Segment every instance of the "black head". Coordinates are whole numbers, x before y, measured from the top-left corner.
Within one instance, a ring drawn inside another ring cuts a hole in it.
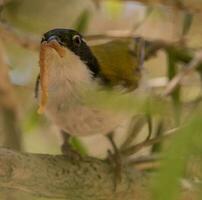
[[[89,68],[92,72],[94,76],[97,76],[99,72],[99,65],[97,60],[84,40],[81,34],[74,30],[70,29],[54,29],[49,31],[44,34],[41,42],[46,41],[48,42],[54,39],[55,40],[61,45],[67,48],[80,57],[80,58]]]

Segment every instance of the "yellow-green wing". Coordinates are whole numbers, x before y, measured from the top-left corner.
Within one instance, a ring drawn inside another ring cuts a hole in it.
[[[100,65],[101,71],[101,75],[108,84],[112,86],[117,85],[122,85],[130,89],[133,89],[137,87],[139,79],[140,79],[140,71],[138,61],[136,57],[130,52],[129,47],[130,41],[128,40],[114,40],[112,41],[104,44],[93,46],[91,48],[98,61]]]

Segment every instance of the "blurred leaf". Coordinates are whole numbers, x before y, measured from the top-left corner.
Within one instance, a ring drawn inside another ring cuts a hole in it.
[[[115,91],[109,90],[97,90],[99,91],[94,90],[94,91],[89,89],[89,91],[86,91],[84,98],[86,104],[93,107],[103,108],[114,111],[115,112],[124,114],[129,115],[133,115],[138,112],[139,113],[144,113],[161,114],[165,115],[166,113],[170,108],[170,104],[162,99],[161,98],[149,97],[146,95],[136,95],[133,93],[120,93],[120,91],[119,90]]]
[[[123,3],[119,0],[109,0],[105,2],[104,3],[105,7],[109,14],[111,14],[112,18],[113,17],[121,16],[120,15],[123,9]]]
[[[182,35],[185,36],[189,31],[191,27],[193,21],[193,17],[194,17],[192,13],[188,12],[185,12],[184,17],[183,24]]]
[[[175,77],[178,72],[177,63],[177,61],[175,53],[171,51],[167,51],[167,71],[168,75],[167,75],[169,80],[170,80]],[[174,90],[171,95],[172,98],[175,111],[175,116],[176,124],[179,125],[180,121],[180,93],[181,89],[180,91],[180,86],[177,86]]]
[[[71,146],[82,155],[82,156],[87,155],[87,150],[83,143],[80,141],[82,140],[80,140],[76,137],[71,137],[69,143],[70,141]]]
[[[180,194],[180,178],[183,176],[187,162],[189,159],[191,154],[196,147],[196,146],[200,146],[201,151],[202,149],[202,135],[201,133],[202,129],[201,124],[202,120],[202,116],[200,115],[194,118],[185,128],[176,133],[175,137],[173,137],[169,146],[166,150],[163,155],[164,160],[158,173],[153,180],[152,189],[153,199],[158,200],[177,200]]]
[[[164,131],[163,130],[164,126],[163,128],[163,120],[161,120],[157,125],[157,127],[154,134],[154,137],[157,137],[155,138],[163,136]],[[161,142],[154,144],[152,147],[151,152],[154,153],[158,153],[162,151],[162,146],[163,148],[162,144],[163,146],[162,142]]]
[[[166,20],[167,16],[168,13],[165,11],[165,7],[159,6],[152,6],[148,11],[150,12],[150,9],[152,9],[152,12],[150,13],[148,14],[150,15],[152,19],[156,20],[161,19],[162,20]]]
[[[22,127],[24,132],[27,133],[31,131],[36,128],[39,124],[40,123],[42,122],[42,117],[36,112],[36,108],[34,108],[34,109],[28,112],[27,113],[27,114],[23,120]]]
[[[80,15],[77,19],[74,25],[73,26],[77,31],[81,33],[85,33],[86,30],[89,23],[90,17],[90,11],[86,9],[82,11]]]
[[[154,7],[152,5],[148,5],[146,8],[145,14],[146,12],[146,17],[148,17],[153,11]]]

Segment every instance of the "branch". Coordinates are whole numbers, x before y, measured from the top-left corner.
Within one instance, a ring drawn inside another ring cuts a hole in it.
[[[129,162],[131,166],[132,165],[136,167],[135,168],[142,171],[149,170],[158,169],[160,166],[160,160],[161,160],[159,156],[155,155],[150,155],[146,156],[143,156],[135,158]]]
[[[166,96],[170,95],[177,87],[181,82],[185,76],[189,73],[193,71],[200,65],[201,65],[202,61],[202,52],[198,52],[195,56],[196,57],[193,57],[192,61],[185,66],[182,71],[181,71],[170,81],[166,87],[164,92],[163,95]]]
[[[11,148],[16,150],[20,150],[22,148],[21,139],[21,131],[19,126],[18,111],[17,106],[16,99],[13,88],[9,80],[8,71],[8,67],[5,60],[5,54],[3,46],[0,40],[0,127],[1,125],[0,131],[0,135],[2,136],[0,145]]]
[[[133,142],[140,132],[145,124],[145,120],[141,115],[140,117],[136,119],[137,118],[133,118],[131,124],[129,128],[129,133],[127,137],[126,138],[126,139],[121,146],[120,149],[125,149],[127,147]]]
[[[2,40],[8,40],[17,44],[18,44],[23,47],[32,50],[39,50],[39,45],[40,43],[39,38],[31,34],[27,34],[18,30],[11,26],[6,23],[0,22],[0,35]]]
[[[141,199],[144,200],[147,193],[145,193],[146,188],[143,183],[145,179],[143,178],[141,174],[133,169],[131,170],[127,169],[123,171],[122,180],[114,192],[114,181],[113,183],[114,174],[112,169],[108,162],[89,157],[77,159],[69,158],[62,155],[49,155],[35,154],[21,153],[5,149],[0,149],[0,191],[2,191],[10,189],[22,191],[45,197],[66,199],[67,198],[73,200],[120,200],[124,199],[131,200]]]
[[[172,129],[166,132],[165,135],[154,137],[156,138],[148,139],[144,140],[144,141],[137,144],[131,146],[122,150],[121,153],[126,156],[134,155],[136,153],[144,148],[152,145],[163,141],[171,137],[172,135],[173,137],[173,133],[174,133],[180,128],[175,128],[173,129]]]
[[[169,42],[161,40],[156,39],[151,41],[149,39],[145,38],[145,60],[147,60],[154,56],[155,56],[158,51],[159,50],[172,51],[175,55],[177,60],[185,64],[187,64],[193,59],[194,55],[194,51],[190,50],[190,49],[183,46],[180,46],[179,42]],[[40,43],[40,39],[32,34],[25,33],[13,27],[6,23],[0,22],[0,35],[3,41],[4,40],[8,40],[13,42],[27,49],[38,51]],[[93,40],[104,39],[130,39],[139,40],[140,37],[135,34],[132,34],[130,30],[126,31],[118,30],[114,31],[106,31],[105,33],[101,34],[90,35],[86,35],[85,38],[89,43]],[[198,68],[202,68],[202,63],[198,63],[200,64],[197,66],[197,70]]]

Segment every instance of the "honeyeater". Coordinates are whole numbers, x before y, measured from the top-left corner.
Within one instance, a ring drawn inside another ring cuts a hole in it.
[[[75,136],[87,136],[97,134],[106,134],[114,132],[128,116],[120,114],[103,108],[98,108],[85,104],[83,97],[85,92],[89,89],[101,90],[108,89],[115,90],[121,93],[134,90],[138,85],[140,78],[140,67],[137,53],[132,52],[131,47],[134,46],[134,39],[115,39],[100,45],[89,46],[81,34],[74,30],[68,29],[53,29],[44,34],[41,41],[40,56],[40,73],[37,82],[36,92],[38,96],[40,106],[39,111],[40,113],[44,112],[58,127],[64,134]],[[96,102],[96,96],[94,98]]]

